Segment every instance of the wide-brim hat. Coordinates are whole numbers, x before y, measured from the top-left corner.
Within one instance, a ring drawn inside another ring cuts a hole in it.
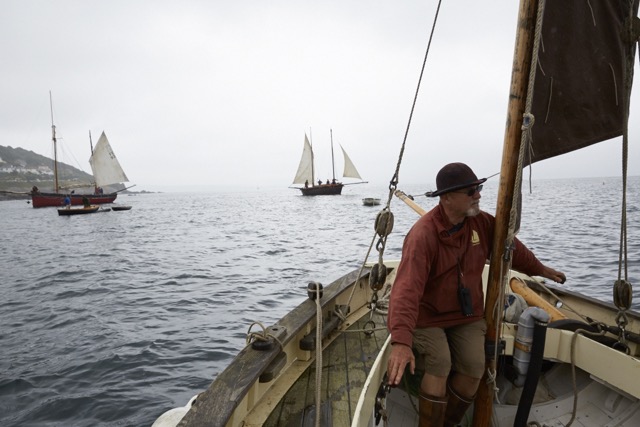
[[[436,177],[436,182],[437,190],[432,192],[427,192],[426,197],[434,197],[457,190],[481,184],[487,180],[487,178],[478,179],[476,175],[468,165],[459,162],[445,165],[438,173]]]

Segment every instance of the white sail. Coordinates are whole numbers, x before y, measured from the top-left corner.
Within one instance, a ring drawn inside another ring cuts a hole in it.
[[[344,159],[344,168],[343,177],[356,178],[362,180],[362,179],[355,166],[351,160],[342,146],[340,145],[341,148],[343,153]]]
[[[100,136],[92,155],[89,160],[93,173],[96,184],[99,187],[117,183],[128,182],[128,179],[118,161],[110,145],[104,132]]]
[[[314,182],[313,171],[313,153],[311,145],[308,140],[308,139],[305,133],[304,147],[302,155],[298,169],[294,179],[293,184],[304,184],[308,181],[309,185]]]

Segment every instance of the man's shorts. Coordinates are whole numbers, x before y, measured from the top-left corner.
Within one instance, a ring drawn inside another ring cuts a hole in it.
[[[413,345],[416,350],[424,359],[424,372],[435,376],[447,377],[451,370],[475,378],[482,378],[485,368],[485,352],[484,348],[486,329],[486,323],[484,319],[478,321],[450,327],[445,329],[434,327],[415,330],[413,336]]]

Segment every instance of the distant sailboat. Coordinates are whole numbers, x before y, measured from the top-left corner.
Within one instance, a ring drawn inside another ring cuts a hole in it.
[[[335,175],[335,165],[334,161],[332,131],[331,134],[332,172],[332,181],[323,184],[321,180],[316,181],[315,177],[313,148],[305,133],[303,152],[297,172],[294,179],[293,184],[305,185],[303,187],[293,187],[301,190],[302,194],[306,196],[325,195],[340,195],[344,184],[336,180]],[[366,183],[361,177],[355,166],[342,146],[340,146],[344,157],[344,166],[343,177],[350,178],[360,179],[361,181],[352,184],[357,184]]]
[[[52,122],[52,139],[54,151],[54,193],[41,192],[35,185],[31,190],[32,204],[33,208],[46,207],[59,207],[63,205],[64,198],[68,196],[70,197],[72,205],[83,205],[83,196],[88,199],[91,205],[111,203],[117,198],[117,192],[103,194],[102,187],[113,184],[129,182],[115,155],[103,131],[94,151],[92,146],[92,154],[89,160],[93,173],[95,181],[95,189],[94,194],[77,194],[74,192],[61,192],[59,184],[58,173],[57,148],[56,128],[53,122],[53,111],[51,97],[50,93],[51,114]]]

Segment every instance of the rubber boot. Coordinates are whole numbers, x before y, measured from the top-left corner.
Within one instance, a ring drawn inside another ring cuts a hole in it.
[[[448,382],[447,387],[449,395],[443,427],[453,427],[458,426],[472,402],[474,398],[468,399],[462,397],[453,389]]]
[[[419,427],[442,427],[443,425],[445,413],[447,406],[447,397],[437,397],[421,393],[419,395]]]

